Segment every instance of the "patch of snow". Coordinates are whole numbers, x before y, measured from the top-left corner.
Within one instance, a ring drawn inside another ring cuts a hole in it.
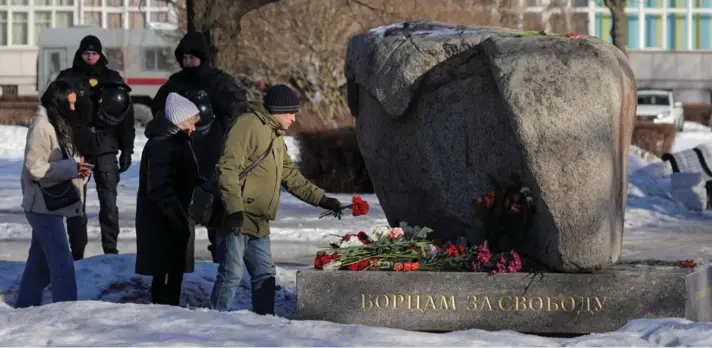
[[[404,27],[404,23],[396,23],[392,24],[371,29],[369,32],[374,35],[380,36],[384,36],[389,30],[396,29],[401,29]]]
[[[712,143],[712,133],[705,131],[685,131],[683,132],[679,132],[676,137],[672,147],[672,152],[678,152],[683,150],[690,149],[702,144],[708,144]]]
[[[629,173],[635,172],[635,171],[648,165],[662,160],[653,154],[649,152],[634,145],[631,145],[629,149],[629,154],[628,169]]]
[[[453,36],[472,35],[480,33],[482,31],[475,29],[462,29],[442,28],[432,30],[423,30],[415,31],[410,34],[415,35],[434,37],[444,37]]]
[[[712,132],[712,128],[711,130],[708,126],[695,122],[691,121],[684,121],[683,126],[683,132],[700,132],[707,133]]]
[[[345,325],[322,321],[303,321],[291,320],[296,310],[295,285],[296,269],[279,268],[277,278],[281,288],[277,293],[276,310],[277,316],[261,316],[248,311],[250,304],[249,282],[244,280],[236,295],[232,312],[217,312],[205,308],[215,275],[215,266],[207,263],[196,264],[196,272],[185,275],[181,300],[182,307],[149,304],[150,278],[133,274],[134,255],[105,255],[76,262],[79,290],[79,301],[57,303],[22,309],[12,309],[23,265],[19,263],[0,262],[0,292],[4,295],[0,304],[0,345],[5,346],[249,346],[386,346],[412,347],[416,341],[418,346],[707,346],[712,345],[712,323],[697,323],[678,318],[638,319],[629,321],[624,327],[612,332],[594,334],[573,338],[552,338],[521,334],[510,330],[492,331],[473,329],[440,334],[426,333],[360,325]],[[45,298],[49,299],[50,293],[45,291]]]

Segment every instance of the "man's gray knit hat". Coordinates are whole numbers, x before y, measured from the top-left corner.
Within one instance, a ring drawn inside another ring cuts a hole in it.
[[[167,98],[164,111],[166,119],[167,119],[174,124],[177,125],[201,113],[195,104],[186,98],[176,93],[170,93]]]

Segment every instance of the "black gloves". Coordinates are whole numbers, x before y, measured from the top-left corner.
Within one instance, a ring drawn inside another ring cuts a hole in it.
[[[320,207],[326,209],[335,213],[339,213],[343,210],[343,206],[342,205],[337,199],[329,197],[325,195],[324,196],[320,201],[318,205]]]
[[[233,234],[237,236],[241,235],[242,233],[244,218],[244,213],[240,212],[230,214],[226,217],[224,223],[224,227],[232,231]]]
[[[119,173],[122,173],[129,169],[131,165],[132,161],[131,160],[131,153],[124,151],[122,151],[120,156],[119,159]]]

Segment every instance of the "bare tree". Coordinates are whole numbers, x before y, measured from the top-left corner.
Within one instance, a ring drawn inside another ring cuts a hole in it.
[[[308,114],[308,127],[320,127],[350,119],[343,92],[344,79],[343,74],[344,57],[349,38],[355,34],[379,26],[406,20],[433,20],[455,24],[499,26],[529,30],[542,30],[548,22],[557,22],[565,19],[553,16],[546,23],[542,22],[540,13],[526,13],[519,0],[197,0],[195,6],[195,24],[198,31],[210,31],[211,39],[218,48],[216,61],[220,68],[239,78],[251,93],[251,98],[259,98],[265,83],[287,83],[300,92],[306,102],[304,114]],[[552,0],[556,4],[549,4],[548,9],[557,13],[557,7],[566,1]],[[537,16],[537,22],[530,21]]]
[[[610,10],[612,18],[612,23],[610,33],[613,45],[619,48],[623,53],[627,55],[626,42],[626,36],[625,17],[626,19],[625,9],[627,5],[627,0],[604,0],[605,6]]]

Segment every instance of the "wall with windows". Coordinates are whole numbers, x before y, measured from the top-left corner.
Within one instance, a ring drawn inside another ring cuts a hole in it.
[[[106,28],[120,28],[131,29],[148,27],[148,23],[177,23],[176,15],[165,0],[0,0],[0,52],[3,62],[0,66],[0,87],[4,94],[36,95],[35,84],[37,53],[37,42],[42,29],[68,27],[75,25],[94,25]]]
[[[712,50],[712,0],[628,0],[626,24],[628,29],[627,46],[630,50]],[[592,10],[595,20],[595,30],[592,34],[610,42],[610,35],[611,17],[609,11],[603,4],[603,0],[592,0]]]

